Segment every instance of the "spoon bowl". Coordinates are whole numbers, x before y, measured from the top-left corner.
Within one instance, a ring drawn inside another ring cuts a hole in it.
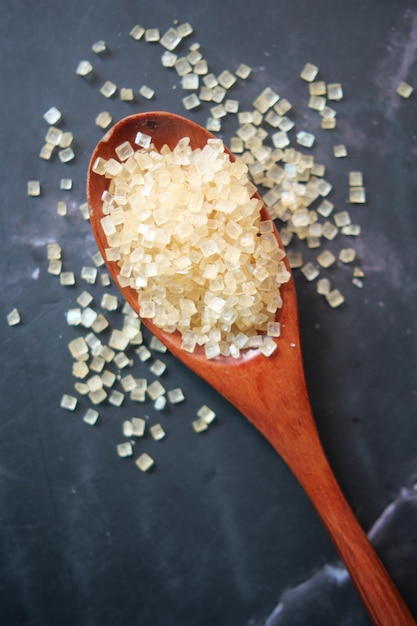
[[[281,336],[276,339],[277,348],[268,359],[257,350],[242,351],[238,359],[222,356],[208,360],[201,348],[190,354],[181,349],[181,338],[178,332],[168,333],[155,326],[148,318],[142,322],[163,342],[174,355],[227,399],[262,433],[290,468],[304,489],[322,520],[360,595],[371,619],[376,626],[410,626],[416,623],[349,506],[338,485],[324,453],[313,417],[304,375],[300,337],[295,286],[292,278],[280,288],[284,304],[277,317],[281,325]],[[87,176],[87,194],[92,229],[99,249],[105,260],[106,236],[101,227],[102,209],[102,194],[108,188],[109,179],[93,172],[93,167],[98,157],[108,159],[115,156],[115,148],[126,141],[133,142],[138,132],[151,136],[155,149],[160,150],[166,143],[172,150],[182,137],[189,137],[192,149],[204,147],[208,139],[214,136],[202,127],[180,116],[163,112],[137,114],[124,119],[107,132],[97,146],[91,158]],[[122,295],[140,316],[137,292],[130,287],[119,287]],[[116,261],[105,261],[110,272],[117,285],[119,268]],[[261,211],[262,219],[271,219],[264,206]],[[275,235],[279,244],[283,248],[276,228]],[[233,161],[233,155],[225,148]]]

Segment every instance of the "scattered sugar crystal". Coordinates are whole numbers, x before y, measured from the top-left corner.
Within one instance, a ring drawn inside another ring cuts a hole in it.
[[[78,304],[82,307],[86,307],[87,306],[93,301],[93,296],[88,292],[84,290],[81,293],[77,298],[76,300]]]
[[[157,376],[161,376],[166,370],[167,365],[160,360],[158,358],[149,368],[151,372]]]
[[[197,95],[193,93],[183,98],[182,101],[183,105],[186,110],[190,110],[196,108],[200,105],[200,100]]]
[[[238,67],[235,73],[239,78],[243,79],[247,79],[250,75],[252,70],[249,66],[243,63],[241,63]]]
[[[351,187],[349,190],[349,202],[352,203],[365,203],[366,201],[366,195],[365,188],[363,187],[358,186],[356,187]]]
[[[296,135],[296,142],[304,147],[312,147],[315,141],[315,137],[314,134],[304,131],[299,131]]]
[[[141,389],[135,388],[130,393],[130,397],[131,401],[138,402],[145,402],[146,398],[146,396],[145,392]]]
[[[105,129],[112,124],[112,117],[109,112],[105,111],[99,113],[95,119],[95,124],[101,128]]]
[[[100,275],[100,281],[102,286],[106,287],[110,286],[111,283],[109,274],[107,272]]]
[[[327,86],[327,96],[329,100],[335,100],[337,101],[342,99],[343,97],[343,89],[341,84],[339,83],[329,83]]]
[[[70,147],[73,141],[73,133],[69,131],[65,132],[63,132],[60,140],[59,145],[61,148],[65,148]]]
[[[76,69],[76,74],[80,76],[86,76],[90,74],[93,70],[93,67],[90,61],[86,60],[81,60],[83,61],[80,61]]]
[[[317,190],[318,193],[322,196],[326,196],[329,194],[332,189],[332,185],[327,181],[323,179],[319,179],[316,183],[315,186]]]
[[[363,187],[363,176],[362,172],[358,171],[350,171],[349,174],[349,186],[354,187]]]
[[[201,52],[198,48],[192,49],[190,46],[190,51],[186,58],[190,63],[190,64],[194,66],[200,61],[204,58]]]
[[[208,65],[206,60],[204,59],[200,59],[194,66],[194,73],[200,76],[206,75],[208,72]]]
[[[359,277],[361,278],[365,276],[364,272],[361,268],[356,266],[355,268],[354,266],[353,275],[355,277]]]
[[[149,396],[152,400],[156,400],[156,399],[164,394],[165,394],[165,389],[163,385],[158,381],[154,381],[154,382],[147,386],[147,392]]]
[[[322,278],[317,281],[317,292],[321,295],[327,295],[330,291],[330,282],[328,278]]]
[[[213,117],[208,117],[206,121],[206,126],[205,124],[206,129],[212,132],[219,132],[221,129],[221,120]]]
[[[180,388],[176,388],[167,392],[167,396],[170,403],[172,404],[176,404],[181,402],[185,400],[185,397],[182,389]]]
[[[193,33],[193,29],[190,23],[186,22],[187,23],[180,24],[177,28],[179,35],[183,38],[192,34]]]
[[[350,263],[354,261],[356,257],[356,251],[352,248],[345,248],[340,250],[339,255],[339,260],[344,263]]]
[[[130,33],[129,33],[132,38],[136,40],[140,40],[145,32],[145,28],[139,25],[135,25],[131,30]]]
[[[81,204],[80,203],[79,208],[80,212],[85,220],[89,220],[89,209],[88,204],[89,203],[85,202]]]
[[[149,28],[145,30],[145,40],[148,42],[158,42],[160,39],[160,32],[158,28]]]
[[[81,317],[81,324],[86,328],[90,328],[93,324],[97,317],[97,313],[92,309],[90,307],[86,307],[82,312]]]
[[[120,351],[124,351],[129,344],[129,338],[127,334],[122,331],[117,329],[113,329],[109,341],[109,345],[112,349]]]
[[[178,75],[182,77],[188,73],[192,72],[192,66],[186,58],[182,57],[176,59],[176,61],[174,66],[176,71]]]
[[[336,126],[336,118],[334,117],[329,117],[327,118],[323,118],[321,121],[321,128],[324,129],[334,129]]]
[[[102,388],[98,389],[87,394],[92,404],[96,405],[101,403],[105,401],[107,399],[107,395],[106,391]]]
[[[61,401],[60,406],[65,409],[68,410],[72,411],[76,408],[77,404],[77,398],[73,396],[68,394],[64,394],[61,399]]]
[[[101,299],[101,307],[106,310],[109,311],[113,311],[117,310],[118,306],[118,301],[117,296],[108,293],[104,293]]]
[[[342,227],[341,231],[343,235],[352,236],[359,236],[361,231],[360,225],[350,224],[349,225]]]
[[[47,143],[46,143],[41,149],[39,153],[39,157],[45,160],[50,160],[52,157],[54,150],[55,146],[51,144]]]
[[[301,73],[300,72],[300,77],[304,80],[308,82],[310,82],[314,81],[318,73],[319,69],[318,67],[313,64],[309,63],[306,63]]]
[[[133,89],[124,87],[120,89],[119,94],[121,100],[124,101],[132,101],[134,100],[134,96]]]
[[[181,85],[182,83],[182,88],[188,90],[194,90],[198,89],[199,85],[199,78],[196,74],[190,73],[186,74],[182,77]]]
[[[288,252],[287,256],[290,267],[293,269],[297,268],[302,267],[303,263],[303,261],[302,254],[298,252]]]
[[[205,431],[208,429],[208,425],[206,421],[203,418],[199,418],[191,423],[194,430],[196,433],[200,433]]]
[[[151,88],[145,85],[143,85],[139,90],[140,95],[146,99],[151,99],[154,97],[155,93],[155,91]]]
[[[320,112],[321,110],[322,112],[326,105],[326,98],[322,96],[311,96],[308,101],[308,107],[312,109]]]
[[[270,87],[266,87],[257,97],[254,101],[253,105],[257,111],[262,114],[267,112],[266,111],[277,103],[279,99],[279,95]]]
[[[99,416],[99,412],[94,409],[88,408],[83,417],[83,421],[88,424],[92,426],[96,424]]]
[[[317,256],[317,261],[323,268],[327,268],[334,264],[336,260],[336,258],[333,254],[333,253],[328,250],[325,250]]]
[[[47,244],[47,258],[50,260],[56,260],[61,259],[62,251],[61,245],[55,242],[54,242]]]
[[[61,272],[60,277],[60,284],[63,286],[71,286],[75,285],[75,276],[74,272],[68,271],[64,272]]]
[[[207,424],[211,424],[216,418],[216,414],[211,408],[206,405],[202,405],[197,411],[197,416],[201,419]]]
[[[347,154],[347,149],[345,145],[343,144],[338,144],[333,147],[333,153],[336,158],[339,158],[346,157],[348,153]]]
[[[174,50],[178,45],[181,42],[182,38],[175,27],[170,27],[164,34],[160,39],[160,44],[170,51]]]
[[[156,410],[160,411],[164,409],[167,403],[167,401],[166,397],[162,395],[163,396],[159,396],[154,402],[154,405],[153,405],[155,409]]]
[[[100,40],[93,43],[92,48],[91,48],[94,53],[99,54],[100,54],[106,51],[106,44],[104,40]]]
[[[234,85],[236,81],[236,76],[233,74],[228,70],[225,70],[219,74],[217,78],[220,85],[226,89],[228,89]]]
[[[326,83],[323,81],[314,81],[309,84],[309,94],[312,96],[322,96],[326,95],[327,91]]]
[[[324,217],[328,217],[332,212],[334,208],[334,204],[329,201],[325,199],[320,204],[317,208],[317,212]]]
[[[89,394],[89,390],[88,386],[85,383],[77,382],[74,385],[74,389],[81,395],[85,395]]]
[[[166,435],[166,434],[163,428],[160,424],[156,424],[152,426],[151,425],[150,430],[151,434],[154,440],[158,441],[163,439]]]
[[[45,136],[45,140],[46,142],[55,146],[59,146],[63,133],[61,130],[53,126],[50,126]]]
[[[116,380],[116,375],[112,372],[111,371],[106,369],[101,374],[101,378],[103,386],[108,388],[112,387]]]
[[[134,375],[129,374],[121,378],[120,382],[122,386],[124,391],[127,392],[131,391],[132,389],[136,387],[136,382],[133,376]]]
[[[412,86],[405,82],[401,82],[398,86],[396,90],[397,94],[404,98],[409,98],[412,94],[414,90]]]
[[[273,143],[276,148],[283,148],[289,145],[290,144],[290,140],[286,132],[284,131],[279,131],[275,133],[274,133],[271,138]]]
[[[132,430],[133,432],[131,421],[127,420],[125,420],[122,424],[122,432],[125,437],[132,437]]]
[[[68,178],[62,178],[60,182],[60,189],[63,190],[71,190],[73,185],[72,179]]]
[[[7,318],[7,322],[9,326],[13,326],[17,325],[21,322],[21,318],[19,312],[17,308],[14,308],[8,313]]]
[[[48,124],[53,125],[57,123],[61,120],[62,116],[61,112],[54,106],[47,110],[43,116],[43,117]]]
[[[152,336],[150,341],[149,346],[151,349],[161,353],[165,353],[167,352],[167,348],[157,337],[153,336]]]
[[[29,180],[27,184],[27,195],[30,196],[39,196],[41,192],[41,188],[40,181],[36,180]]]
[[[66,316],[67,324],[69,325],[76,326],[80,324],[81,322],[81,309],[79,308],[72,308],[67,311]]]
[[[140,470],[144,472],[149,471],[147,470],[151,469],[154,464],[154,462],[153,458],[146,453],[142,453],[136,460],[135,463]]]
[[[138,437],[142,437],[144,435],[146,423],[144,419],[142,418],[136,417],[132,417],[131,420],[132,436]]]
[[[163,54],[161,58],[161,62],[163,67],[174,67],[176,62],[178,58],[179,57],[175,54],[166,50]]]
[[[322,234],[325,238],[329,240],[333,240],[335,238],[339,231],[339,229],[329,221],[326,221],[323,225],[322,230]]]
[[[152,355],[149,349],[145,346],[140,346],[136,351],[136,353],[138,357],[141,362],[144,362],[151,358]]]
[[[81,270],[81,278],[90,284],[95,284],[97,276],[97,269],[93,267],[85,266],[83,266]]]
[[[95,372],[100,373],[102,372],[105,365],[105,361],[103,357],[99,356],[94,356],[90,364],[90,369]],[[102,384],[103,384],[103,380],[101,379],[102,380]]]
[[[70,342],[68,345],[71,354],[74,359],[82,359],[86,355],[88,355],[88,345],[83,337],[78,337]]]
[[[108,400],[109,404],[110,404],[114,406],[119,407],[121,406],[123,402],[125,397],[123,393],[117,390],[112,390],[110,394],[109,395]]]
[[[66,163],[71,161],[75,158],[75,154],[72,148],[70,146],[59,151],[58,154],[59,158],[62,163]]]
[[[218,119],[219,119],[226,116],[227,114],[226,110],[222,104],[218,104],[218,105],[211,108],[210,111],[212,115],[213,118]]]
[[[117,89],[117,86],[112,81],[108,80],[102,85],[100,89],[100,93],[107,98],[108,98],[112,97],[115,93]]]
[[[96,267],[100,267],[104,265],[104,260],[100,252],[98,251],[92,255],[91,258]]]
[[[352,284],[357,287],[360,288],[362,288],[364,285],[363,281],[361,279],[354,277],[352,280]]]
[[[274,110],[278,115],[282,116],[286,114],[287,112],[291,110],[292,106],[290,102],[286,99],[282,98],[278,103],[273,106]]]
[[[133,452],[133,448],[131,443],[129,442],[124,442],[122,443],[117,445],[117,452],[118,456],[123,458],[127,457],[132,456]]]
[[[86,382],[89,389],[92,392],[99,390],[103,387],[103,385],[101,377],[97,375],[92,375]]]
[[[331,291],[325,296],[328,303],[332,308],[335,308],[339,306],[344,303],[345,300],[344,297],[338,289],[335,289]]]
[[[319,275],[319,271],[317,267],[311,262],[307,262],[301,269],[301,271],[307,280],[311,281],[315,279]]]
[[[346,211],[342,211],[334,214],[333,218],[334,218],[335,223],[338,228],[341,228],[350,224],[351,223],[351,219],[349,213]]]

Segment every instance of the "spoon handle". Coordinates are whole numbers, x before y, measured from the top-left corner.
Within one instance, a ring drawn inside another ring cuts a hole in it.
[[[278,419],[271,417],[278,411],[273,409],[261,419],[257,418],[255,424],[281,456],[295,475],[314,506],[347,569],[371,619],[376,626],[416,626],[416,622],[410,612],[347,502],[335,477],[324,452],[313,417],[307,390],[299,385],[297,397],[291,391],[285,402],[285,393],[281,391],[281,405],[278,410],[280,414]],[[281,427],[286,420],[294,425],[292,429]]]
[[[316,450],[314,468],[315,480],[313,485],[311,480],[306,482],[302,476],[297,476],[315,507],[347,569],[371,619],[376,626],[415,626],[415,621],[383,565],[349,506],[335,478],[323,453]]]

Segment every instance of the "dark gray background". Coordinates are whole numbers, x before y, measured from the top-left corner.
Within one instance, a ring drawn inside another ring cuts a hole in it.
[[[131,462],[116,458],[122,420],[135,412],[159,419],[151,406],[104,407],[99,425],[93,429],[82,423],[83,403],[73,415],[59,408],[61,395],[72,391],[71,359],[66,344],[78,334],[65,323],[65,313],[85,286],[99,302],[102,289],[78,282],[75,290],[64,289],[47,273],[46,242],[56,239],[63,245],[65,267],[79,273],[96,249],[78,205],[85,201],[85,173],[89,155],[102,134],[93,121],[101,110],[111,110],[115,120],[136,110],[161,109],[184,114],[178,78],[160,66],[161,46],[132,41],[128,33],[136,23],[165,30],[176,20],[193,23],[194,35],[186,43],[198,41],[213,73],[234,69],[243,61],[254,69],[251,78],[230,92],[248,106],[266,85],[293,102],[296,123],[321,137],[312,153],[325,164],[334,187],[332,199],[340,210],[346,208],[347,170],[364,171],[368,204],[351,209],[363,232],[355,244],[366,278],[362,291],[351,286],[349,270],[339,267],[331,275],[346,295],[346,305],[333,312],[300,273],[296,274],[307,377],[317,424],[334,471],[358,518],[367,531],[379,520],[372,536],[384,560],[416,615],[417,511],[414,488],[417,467],[416,300],[416,95],[405,101],[394,93],[400,79],[416,85],[417,5],[413,0],[392,1],[372,0],[278,0],[253,3],[238,1],[109,1],[3,0],[0,7],[1,293],[0,343],[2,356],[0,442],[0,622],[6,626],[147,626],[365,625],[369,623],[356,594],[337,568],[337,557],[313,509],[291,474],[265,441],[231,406],[167,355],[166,387],[183,386],[187,402],[160,416],[169,436],[164,442],[146,444],[157,460],[156,472],[143,476]],[[307,87],[297,76],[306,62],[318,64],[322,80],[343,83],[346,98],[338,106],[338,129],[330,136],[317,129],[317,117],[306,107]],[[63,128],[74,131],[77,158],[72,164],[46,163],[37,158],[47,127],[41,116],[53,104],[63,111]],[[157,90],[154,101],[129,104],[105,100],[97,90],[106,78],[136,90],[145,83]],[[200,404],[208,404],[218,413],[218,422],[205,436],[196,436],[189,426]],[[95,64],[95,80],[86,81],[74,75],[78,62],[86,57]],[[25,185],[30,178],[42,181],[42,197],[28,199]],[[89,48],[98,38],[106,41],[110,53],[98,59]],[[24,322],[14,329],[7,326],[6,315],[16,305]],[[347,159],[333,159],[331,147],[344,142],[350,151]],[[66,219],[56,216],[56,202],[66,199],[70,211]],[[59,190],[60,177],[73,177],[74,188],[69,194]],[[209,111],[205,107],[189,116],[203,124]],[[226,122],[223,137],[229,139],[234,124]],[[136,364],[134,374],[139,377],[148,367]]]

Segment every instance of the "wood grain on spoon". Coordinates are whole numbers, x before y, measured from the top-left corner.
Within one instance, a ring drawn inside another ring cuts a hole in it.
[[[278,452],[300,482],[316,509],[347,568],[372,621],[378,626],[410,626],[416,623],[347,503],[338,485],[322,449],[312,413],[305,381],[301,351],[295,286],[292,279],[280,288],[284,303],[279,315],[282,330],[277,349],[268,359],[255,350],[245,351],[240,358],[224,357],[207,360],[202,349],[191,354],[180,349],[181,339],[179,333],[166,333],[147,320],[142,320],[172,353],[225,397],[250,420]],[[107,159],[115,156],[114,148],[126,141],[133,142],[138,131],[151,136],[153,143],[158,150],[166,143],[172,150],[180,139],[187,136],[193,149],[203,148],[211,134],[203,128],[185,118],[166,112],[153,112],[134,115],[119,122],[101,139],[92,156],[88,173],[87,191],[92,229],[100,251],[105,259],[106,237],[101,229],[102,207],[102,194],[108,187],[108,179],[93,172],[92,167],[98,156]],[[137,292],[130,288],[121,288],[122,295],[139,314]],[[116,283],[119,269],[117,262],[107,262],[108,269]],[[262,208],[263,218],[269,219],[268,211]]]

